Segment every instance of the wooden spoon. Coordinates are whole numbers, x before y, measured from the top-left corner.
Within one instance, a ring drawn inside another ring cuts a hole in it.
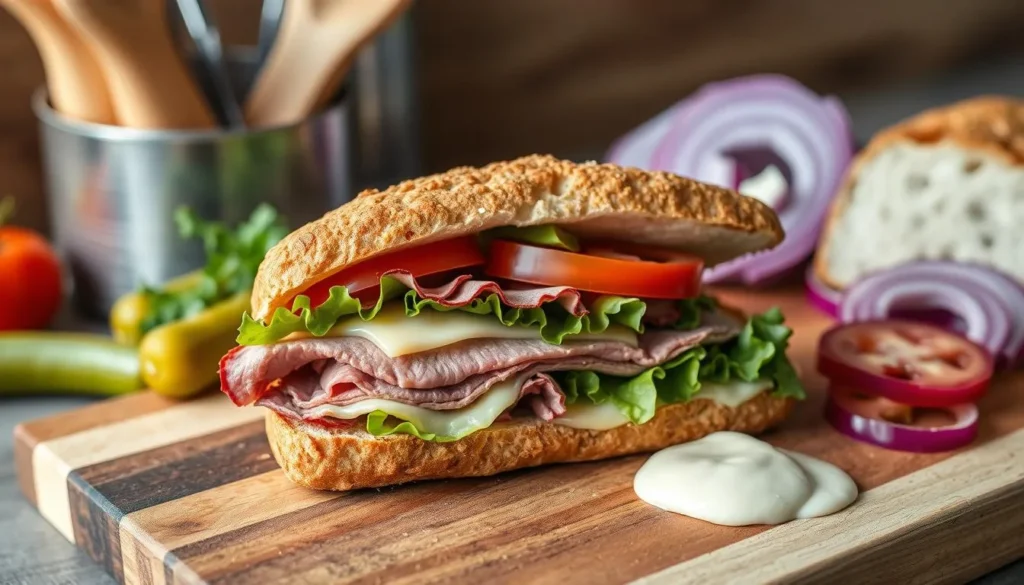
[[[104,124],[113,124],[117,122],[105,79],[91,51],[76,32],[59,14],[50,0],[0,0],[1,4],[22,24],[32,38],[43,61],[50,103],[55,110],[71,118]]]
[[[53,0],[61,14],[80,31],[83,37],[92,47],[109,84],[118,119],[125,126],[140,128],[209,128],[215,126],[214,118],[189,72],[176,50],[167,19],[165,3],[154,0]]]
[[[411,0],[287,0],[278,36],[268,56],[266,64],[256,80],[246,104],[246,118],[251,126],[268,126],[293,123],[303,120],[324,104],[347,73],[360,49],[394,21],[411,4]]]

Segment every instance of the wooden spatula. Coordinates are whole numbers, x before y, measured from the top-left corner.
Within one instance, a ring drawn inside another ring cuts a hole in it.
[[[246,104],[246,118],[251,126],[268,126],[298,122],[311,114],[327,100],[348,71],[359,50],[396,19],[411,4],[411,0],[287,0],[279,32],[262,71],[257,78]]]
[[[1,4],[23,25],[33,40],[43,62],[50,102],[55,110],[71,118],[105,124],[116,124],[116,119],[105,79],[91,51],[82,40],[77,32],[60,16],[50,0],[0,0]]]
[[[85,40],[92,46],[109,85],[117,116],[122,125],[140,128],[209,128],[215,125],[213,115],[176,50],[168,24],[165,3],[155,0],[53,0],[61,14],[79,30]]]

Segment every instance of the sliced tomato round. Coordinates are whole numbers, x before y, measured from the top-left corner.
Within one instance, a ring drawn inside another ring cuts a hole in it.
[[[364,301],[376,299],[379,289],[380,277],[387,272],[397,270],[407,271],[418,278],[460,269],[466,269],[483,265],[485,261],[478,242],[474,236],[465,236],[402,249],[376,256],[350,267],[315,284],[303,293],[310,298],[312,307],[317,306],[327,299],[332,286],[346,286],[350,295]]]
[[[569,286],[579,290],[598,293],[651,298],[674,299],[692,298],[699,295],[703,262],[700,258],[669,250],[606,245],[593,250],[597,253],[583,254],[528,245],[504,240],[497,240],[491,243],[485,273],[495,277],[533,284],[552,286]]]
[[[972,402],[984,394],[993,372],[993,359],[984,349],[963,337],[932,325],[912,321],[888,320],[860,322],[836,326],[826,332],[819,341],[817,369],[835,384],[870,395],[883,397],[902,404],[921,407],[940,407]]]

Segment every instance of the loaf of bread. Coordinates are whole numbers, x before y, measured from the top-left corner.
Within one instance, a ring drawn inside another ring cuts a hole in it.
[[[815,271],[819,279],[837,290],[845,288],[867,273],[920,259],[961,261],[989,265],[1024,283],[1024,173],[1024,101],[1003,97],[981,97],[924,112],[878,134],[852,164],[844,185],[832,205],[815,260]]]

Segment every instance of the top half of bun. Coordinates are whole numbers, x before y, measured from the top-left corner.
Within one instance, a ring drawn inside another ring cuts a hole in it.
[[[563,225],[578,235],[604,237],[673,248],[698,254],[710,265],[776,245],[783,239],[783,230],[775,213],[758,200],[724,189],[663,172],[650,172],[608,164],[587,163],[579,164],[547,156],[535,155],[476,168],[460,167],[443,173],[407,181],[382,191],[370,190],[288,235],[268,253],[257,274],[252,297],[253,318],[263,319],[313,284],[353,264],[385,252],[502,226],[524,226],[553,223]]]

